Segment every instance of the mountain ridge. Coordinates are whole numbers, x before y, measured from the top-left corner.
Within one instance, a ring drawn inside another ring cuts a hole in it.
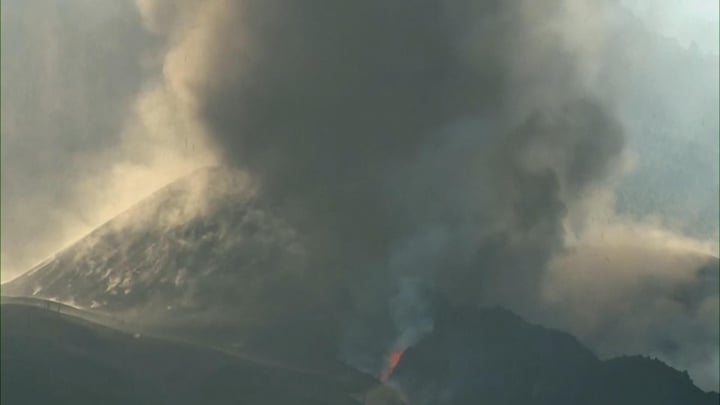
[[[573,336],[564,332],[529,323],[511,312],[499,307],[482,309],[464,308],[459,309],[446,306],[437,312],[437,323],[434,331],[404,353],[392,376],[392,382],[402,389],[411,404],[429,404],[442,403],[451,405],[474,404],[481,398],[489,403],[516,404],[679,404],[683,403],[716,404],[720,398],[717,392],[704,392],[695,386],[687,373],[676,370],[659,360],[643,356],[626,356],[602,361]]]

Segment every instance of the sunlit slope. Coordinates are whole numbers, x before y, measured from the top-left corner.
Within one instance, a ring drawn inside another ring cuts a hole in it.
[[[250,187],[241,175],[220,169],[206,169],[172,183],[18,278],[3,285],[3,295],[45,297],[80,307],[113,312],[140,310],[146,315],[150,312],[163,312],[211,309],[219,305],[240,308],[246,303],[255,303],[273,283],[286,282],[292,277],[293,264],[302,259],[303,251],[292,231],[280,221],[254,205]]]

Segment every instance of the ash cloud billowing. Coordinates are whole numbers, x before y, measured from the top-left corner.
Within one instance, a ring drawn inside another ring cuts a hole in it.
[[[537,282],[547,261],[562,248],[564,216],[568,206],[590,185],[604,177],[619,157],[623,146],[623,133],[609,106],[602,103],[585,84],[577,60],[582,52],[567,35],[568,9],[565,2],[423,1],[302,2],[240,1],[173,2],[141,0],[139,4],[149,26],[166,33],[172,45],[165,58],[166,81],[186,97],[225,163],[248,171],[258,183],[258,199],[308,237],[316,270],[365,286],[355,289],[359,316],[389,316],[396,319],[428,320],[420,314],[408,315],[409,308],[423,308],[424,295],[402,280],[449,289],[458,300],[500,302],[520,308],[536,300]]]
[[[677,52],[663,39],[645,32],[612,1],[480,1],[458,0],[385,1],[135,0],[149,36],[123,2],[93,2],[123,15],[124,27],[117,33],[109,22],[95,38],[79,56],[73,81],[47,75],[48,83],[61,82],[62,93],[48,89],[41,99],[52,105],[14,121],[10,100],[21,100],[32,82],[16,79],[40,66],[52,71],[54,60],[67,62],[80,37],[38,53],[46,64],[8,57],[12,26],[5,23],[8,0],[3,3],[3,271],[7,273],[6,257],[24,257],[18,268],[44,257],[60,244],[56,233],[71,233],[64,222],[82,212],[87,231],[168,181],[221,155],[223,163],[250,172],[261,204],[297,229],[314,256],[305,266],[315,282],[349,286],[333,293],[352,296],[346,351],[358,365],[375,370],[380,352],[408,346],[432,329],[432,295],[439,290],[461,302],[505,304],[535,320],[559,326],[609,352],[649,351],[668,314],[665,302],[672,299],[679,284],[696,284],[636,259],[620,263],[585,258],[583,249],[568,248],[567,240],[579,234],[580,243],[608,243],[588,236],[607,232],[607,224],[597,224],[597,208],[581,214],[579,229],[572,215],[599,190],[615,194],[606,177],[626,153],[619,119],[629,134],[631,147],[656,161],[619,194],[619,206],[629,217],[618,216],[612,202],[609,217],[620,224],[615,240],[642,241],[654,255],[675,241],[655,239],[631,215],[646,216],[661,207],[685,224],[673,230],[696,229],[698,222],[717,234],[715,217],[687,210],[718,196],[699,179],[718,163],[705,152],[714,148],[700,143],[684,155],[674,155],[676,143],[657,144],[656,129],[701,138],[717,127],[717,92],[704,89],[717,86],[717,62],[706,58],[691,63],[689,51]],[[717,311],[679,306],[669,327],[679,357],[673,364],[701,369],[709,352],[717,362]],[[689,203],[675,204],[679,198],[658,200],[641,189],[656,166],[679,176],[653,175],[654,193],[682,189]],[[76,25],[72,17],[92,24],[94,14],[65,7],[67,23],[51,35],[31,24],[26,31],[61,38]],[[663,304],[633,307],[634,317],[652,320],[647,327],[626,321],[627,307],[612,305],[618,301]],[[40,127],[26,125],[54,104],[74,113],[36,121]],[[136,59],[161,47],[161,64],[138,69]],[[54,122],[96,123],[83,109],[105,125],[66,131]],[[94,62],[95,48],[109,50],[115,70]],[[108,73],[120,87],[108,90],[93,68]],[[694,271],[695,264],[680,262],[676,272]],[[612,276],[605,267],[610,267],[638,282]],[[698,132],[699,122],[709,116],[708,128]],[[636,346],[623,346],[629,337],[638,337]],[[206,136],[215,151],[205,151]],[[708,386],[718,385],[715,371]],[[718,297],[714,288],[707,303]]]

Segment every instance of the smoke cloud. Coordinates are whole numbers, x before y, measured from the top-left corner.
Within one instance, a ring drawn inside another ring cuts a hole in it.
[[[629,25],[613,2],[390,1],[284,3],[272,1],[229,1],[183,2],[143,0],[137,2],[149,28],[166,35],[171,46],[165,58],[165,77],[205,127],[211,142],[224,163],[246,171],[257,181],[259,201],[306,236],[313,258],[308,266],[350,286],[354,300],[345,353],[357,366],[376,371],[382,351],[404,349],[432,330],[432,295],[441,290],[458,302],[501,303],[533,318],[553,322],[582,336],[605,353],[651,347],[647,339],[638,339],[640,347],[626,347],[617,342],[636,333],[630,327],[617,326],[616,337],[604,340],[567,308],[579,298],[566,298],[574,276],[568,267],[579,246],[593,243],[591,236],[610,225],[592,220],[602,212],[624,224],[615,214],[615,201],[602,209],[586,206],[599,189],[613,195],[607,176],[619,174],[625,163],[623,125],[634,106],[619,96],[617,74],[600,61],[621,54],[617,34],[623,31],[639,49],[648,34],[624,32]],[[643,289],[644,281],[627,285],[630,296],[663,301],[673,288]],[[653,239],[653,227],[633,226],[636,237],[658,247],[682,238]],[[586,265],[611,288],[626,281],[611,277],[588,259]],[[611,320],[621,315],[598,302],[587,309]],[[632,258],[619,267],[646,281]],[[715,323],[701,316],[707,323],[693,330],[712,337]],[[669,260],[681,272],[693,275],[694,265]],[[669,286],[681,284],[677,279],[657,275]],[[658,305],[647,310],[660,320]],[[681,364],[686,353],[669,359]],[[648,326],[643,333],[649,335],[658,328]]]
[[[592,347],[600,355],[606,357],[628,354],[650,354],[689,372],[697,384],[706,389],[717,389],[718,327],[717,257],[701,255],[685,249],[672,248],[671,244],[638,243],[629,230],[614,229],[606,233],[618,243],[578,247],[554,260],[543,282],[544,323],[569,331]]]
[[[258,183],[258,199],[308,237],[317,270],[365,286],[354,293],[374,296],[370,303],[356,302],[358,313],[393,317],[401,341],[414,326],[421,331],[431,327],[424,311],[423,284],[444,286],[458,299],[498,301],[521,308],[536,299],[538,279],[546,262],[563,247],[563,219],[568,206],[611,170],[623,147],[622,130],[611,109],[588,89],[577,61],[590,50],[568,35],[570,15],[581,12],[556,1],[539,6],[537,2],[393,1],[279,3],[272,1],[216,1],[201,2],[139,1],[148,27],[166,34],[172,46],[165,57],[165,80],[197,114],[225,163],[246,170]]]

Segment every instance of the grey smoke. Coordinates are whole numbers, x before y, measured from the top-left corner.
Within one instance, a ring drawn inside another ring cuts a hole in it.
[[[441,266],[436,260],[442,257],[449,248],[448,243],[450,236],[441,229],[431,229],[426,232],[417,234],[415,238],[408,241],[402,247],[395,249],[388,262],[388,270],[397,281],[397,290],[389,302],[389,312],[396,328],[396,347],[392,348],[394,351],[403,350],[414,345],[426,334],[433,330],[432,307],[432,293],[433,271]]]
[[[688,370],[696,384],[706,389],[717,390],[718,380],[717,368],[719,327],[718,288],[718,259],[675,247],[671,243],[662,244],[612,233],[615,243],[573,249],[553,263],[543,282],[545,315],[545,323],[567,330],[591,346],[599,355],[606,357],[632,353],[643,353],[658,357],[679,369]]]
[[[475,295],[520,307],[535,300],[537,282],[548,259],[562,247],[562,220],[569,204],[609,171],[623,148],[622,130],[611,110],[584,85],[576,53],[564,33],[565,2],[441,1],[283,2],[261,1],[186,3],[174,25],[161,24],[177,47],[168,54],[186,54],[189,61],[166,70],[169,81],[184,89],[226,163],[248,171],[258,183],[258,199],[307,237],[314,256],[313,268],[351,284],[369,286],[355,295],[373,295],[372,303],[355,302],[357,313],[393,317],[400,323],[417,322],[419,331],[429,329],[420,285],[428,283],[455,291],[457,299],[476,299]],[[163,10],[162,2],[140,2],[153,26],[153,10]],[[421,236],[429,229],[441,229],[445,237],[429,240]],[[444,152],[462,143],[462,155]]]

